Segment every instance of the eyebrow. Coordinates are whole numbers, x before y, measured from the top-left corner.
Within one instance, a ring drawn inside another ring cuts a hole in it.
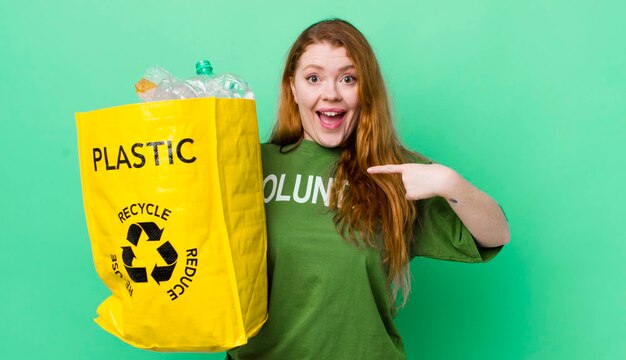
[[[302,69],[305,70],[309,68],[313,68],[321,70],[325,69],[323,67],[315,64],[309,64]],[[353,69],[355,68],[353,64],[352,64],[341,67],[339,70],[341,72],[345,71],[349,69]]]

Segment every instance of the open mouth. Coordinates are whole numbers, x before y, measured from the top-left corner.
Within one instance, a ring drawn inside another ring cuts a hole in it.
[[[340,126],[345,118],[346,112],[344,111],[317,111],[316,113],[319,119],[322,126],[327,129],[335,129]]]

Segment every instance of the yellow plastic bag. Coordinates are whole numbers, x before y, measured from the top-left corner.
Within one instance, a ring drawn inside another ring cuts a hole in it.
[[[135,104],[76,114],[80,165],[84,205],[95,265],[98,274],[113,294],[98,307],[96,322],[107,331],[135,347],[164,351],[221,351],[242,345],[260,330],[267,317],[266,236],[260,151],[255,104],[254,100],[202,98]]]

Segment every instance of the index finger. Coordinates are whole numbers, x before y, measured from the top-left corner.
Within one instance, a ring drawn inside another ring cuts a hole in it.
[[[396,165],[391,164],[387,165],[382,165],[369,167],[367,170],[368,173],[373,174],[385,174],[402,173],[403,171],[403,166],[401,165]]]

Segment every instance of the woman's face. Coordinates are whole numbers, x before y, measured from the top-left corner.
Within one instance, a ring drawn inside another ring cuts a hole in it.
[[[298,105],[305,139],[312,140],[325,147],[331,148],[340,145],[352,132],[356,124],[359,113],[358,87],[355,68],[344,47],[335,47],[323,42],[309,45],[299,59],[295,72],[291,80],[291,88],[295,101]]]

